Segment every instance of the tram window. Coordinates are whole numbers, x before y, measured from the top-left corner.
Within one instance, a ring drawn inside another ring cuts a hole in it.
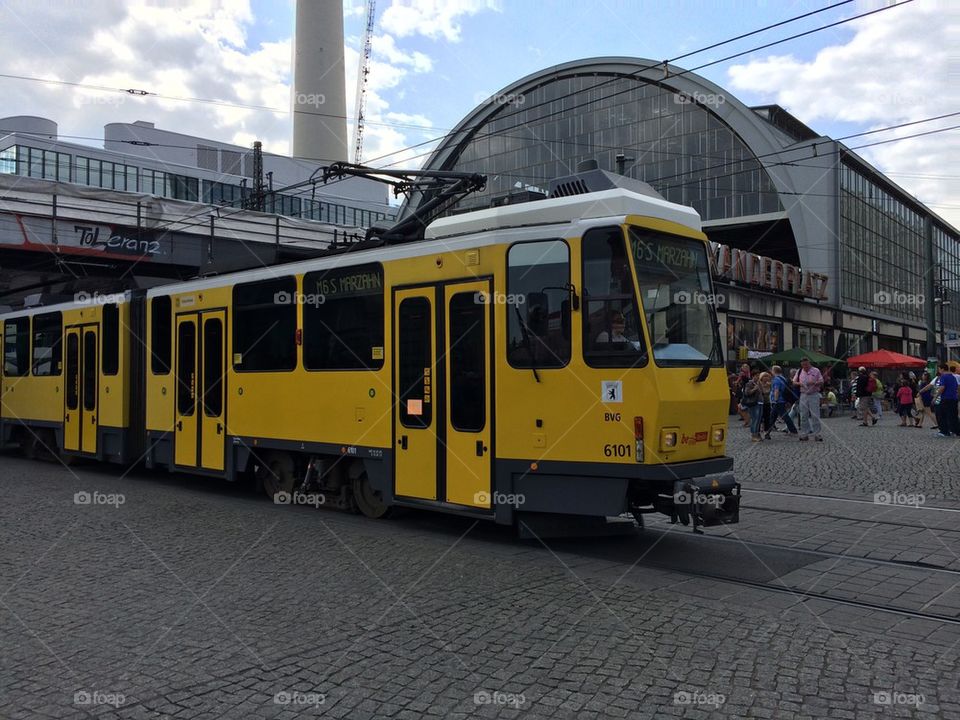
[[[430,301],[424,297],[412,297],[401,301],[398,311],[398,370],[400,413],[400,421],[405,427],[428,428],[432,421],[432,351],[431,334],[432,318]]]
[[[565,366],[570,358],[570,290],[569,247],[561,239],[513,244],[508,253],[507,297],[514,300],[506,306],[508,322],[507,356],[510,364],[516,368],[556,368]]]
[[[23,317],[7,320],[4,326],[4,375],[11,377],[24,376],[28,375],[30,368],[30,317]]]
[[[631,367],[646,364],[646,354],[638,305],[623,232],[619,227],[590,229],[584,236],[581,247],[584,306],[582,336],[584,361],[591,367]]]
[[[66,383],[66,401],[67,409],[72,410],[78,409],[79,399],[79,380],[78,376],[79,372],[79,334],[75,332],[69,334],[67,338],[66,369],[67,376]]]
[[[84,331],[83,350],[84,354],[82,366],[83,372],[83,406],[85,411],[92,411],[96,409],[97,394],[97,334],[92,331]]]
[[[460,431],[479,432],[485,427],[486,395],[486,376],[485,305],[476,302],[476,294],[472,292],[454,294],[449,304],[450,331],[449,346],[450,368],[450,396],[451,422],[454,428]]]
[[[290,276],[236,285],[233,290],[233,361],[235,372],[250,372],[289,371],[296,367],[297,358],[296,343],[297,315],[296,309],[297,291],[296,279]]]
[[[203,405],[205,415],[209,417],[218,417],[222,414],[223,398],[222,388],[223,366],[223,327],[220,319],[214,318],[205,321],[203,325]]]
[[[336,370],[381,369],[384,362],[384,301],[382,268],[378,263],[306,273],[303,285],[303,344],[304,366],[311,370]]]
[[[195,390],[196,328],[193,321],[181,322],[178,327],[177,350],[177,410],[180,415],[188,416],[193,415],[195,406]]]
[[[60,376],[62,359],[61,353],[62,316],[60,312],[35,315],[33,321],[33,366],[32,371],[34,376]]]
[[[103,306],[102,313],[102,327],[101,331],[102,349],[102,371],[104,375],[117,375],[119,367],[119,310],[116,303],[111,303]]]
[[[171,340],[172,336],[171,319],[171,298],[167,296],[158,296],[151,299],[151,370],[153,374],[164,375],[170,373],[171,361]]]

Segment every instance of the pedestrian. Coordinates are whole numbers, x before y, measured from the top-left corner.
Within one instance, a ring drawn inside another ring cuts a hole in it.
[[[761,442],[760,427],[762,416],[762,403],[760,386],[756,379],[751,379],[745,384],[743,395],[742,405],[749,414],[751,438],[753,442]]]
[[[859,373],[855,371],[851,373],[850,382],[849,399],[851,404],[852,410],[851,418],[856,420],[861,418],[861,413],[859,407],[859,398],[857,395],[857,386]]]
[[[933,400],[933,394],[935,385],[928,371],[922,373],[917,392],[917,396],[920,400],[921,408],[915,421],[915,427],[922,428],[925,417],[929,417],[935,429],[937,426],[937,421],[933,414],[932,408]]]
[[[772,425],[780,418],[783,417],[787,429],[784,431],[797,436],[798,432],[786,409],[785,393],[788,388],[788,384],[782,373],[782,367],[775,365],[771,368],[773,375],[770,392],[771,412]],[[767,439],[770,439],[768,432]]]
[[[799,396],[798,404],[800,421],[799,426],[799,441],[807,441],[809,434],[813,434],[816,441],[822,441],[820,415],[821,390],[823,386],[823,378],[819,369],[812,365],[808,357],[802,357],[801,362],[801,369],[797,374],[795,382]]]
[[[880,379],[878,371],[874,371],[869,373],[875,384],[875,388],[872,394],[872,403],[871,412],[875,415],[874,424],[882,418],[882,402],[885,392],[884,385]]]
[[[772,380],[772,375],[768,372],[762,372],[759,376],[758,381],[761,391],[762,412],[761,421],[761,434],[764,439],[771,440],[772,416],[770,396]]]
[[[798,396],[796,388],[796,380],[799,369],[792,369],[791,374],[786,393],[786,401],[789,416],[795,425],[799,427],[799,415]]]
[[[867,371],[865,367],[861,366],[858,372],[858,376],[856,386],[856,393],[859,410],[862,419],[861,426],[870,426],[875,425],[877,421],[872,412],[873,394],[876,389],[876,384],[875,380]]]
[[[750,418],[747,410],[744,409],[743,402],[743,393],[747,383],[749,383],[751,379],[750,367],[748,363],[743,363],[738,374],[736,384],[738,407],[738,412],[745,428],[750,425]]]
[[[826,397],[826,401],[825,403],[827,411],[827,417],[833,417],[833,416],[839,405],[837,395],[832,387],[828,387]]]
[[[938,370],[940,381],[937,391],[940,402],[940,412],[938,423],[940,430],[937,436],[944,437],[956,436],[960,438],[960,418],[958,418],[958,379],[951,371],[947,363],[940,363]]]
[[[908,420],[912,417],[914,395],[907,378],[901,377],[899,386],[897,390],[896,397],[898,412],[901,419],[900,427],[907,427]]]

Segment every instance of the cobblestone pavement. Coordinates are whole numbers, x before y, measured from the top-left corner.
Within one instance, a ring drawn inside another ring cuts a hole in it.
[[[71,468],[0,455],[0,718],[327,718],[527,717],[531,718],[686,717],[807,718],[960,717],[960,624],[794,595],[782,588],[815,589],[838,598],[945,613],[956,607],[957,559],[957,514],[932,508],[958,508],[957,446],[925,429],[861,428],[845,417],[826,421],[826,442],[800,444],[785,437],[754,445],[735,427],[730,445],[746,492],[740,526],[707,529],[708,537],[693,536],[688,529],[654,521],[640,537],[573,541],[516,541],[509,530],[460,518],[413,513],[388,521],[268,503],[239,487],[205,479],[87,466]],[[751,586],[697,573],[703,569],[752,581]],[[873,495],[902,492],[884,506]],[[907,505],[908,493],[924,494],[923,504]],[[91,493],[89,504],[75,504],[77,492]],[[817,553],[849,554],[851,561]]]

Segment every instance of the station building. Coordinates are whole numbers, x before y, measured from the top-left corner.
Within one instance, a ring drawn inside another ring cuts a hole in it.
[[[367,227],[394,219],[386,185],[365,178],[351,177],[325,184],[312,182],[325,162],[255,152],[251,149],[160,129],[147,122],[107,124],[102,148],[59,138],[57,124],[45,118],[20,116],[0,119],[0,307],[55,302],[82,292],[114,292],[187,278],[313,257],[336,246],[361,240]]]
[[[59,139],[57,122],[34,116],[0,117],[0,173],[4,173],[121,191],[151,194],[160,197],[240,208],[254,189],[254,154],[250,148],[157,128],[151,122],[111,123],[104,126],[103,148]],[[387,186],[360,178],[348,178],[328,187],[300,188],[286,192],[279,189],[307,181],[325,163],[263,152],[263,171],[269,191],[276,187],[279,191],[267,193],[265,212],[353,227],[367,227],[375,222],[391,219],[395,213],[389,206]]]
[[[551,67],[514,82],[467,115],[432,154],[426,168],[482,173],[489,179],[485,191],[465,198],[454,212],[511,200],[527,191],[542,191],[551,179],[574,173],[580,162],[594,160],[600,168],[645,181],[668,200],[696,208],[712,244],[719,316],[726,330],[728,363],[798,346],[841,357],[884,348],[920,357],[937,356],[944,343],[954,344],[960,324],[960,232],[838,140],[820,135],[779,106],[748,107],[726,90],[693,73],[652,60],[619,57],[582,60]],[[415,195],[401,213],[408,213],[424,199]]]

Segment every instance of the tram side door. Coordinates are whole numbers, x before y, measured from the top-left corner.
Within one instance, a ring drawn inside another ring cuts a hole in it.
[[[175,461],[176,466],[194,467],[198,465],[197,376],[197,360],[198,350],[197,335],[198,313],[181,314],[176,317],[175,340],[175,366],[176,388],[174,401]]]
[[[398,290],[393,295],[394,339],[395,344],[393,378],[395,442],[395,496],[432,500],[438,499],[437,487],[438,451],[437,409],[434,394],[434,384],[436,373],[435,350],[437,346],[435,305],[436,289],[432,287]]]
[[[80,452],[81,415],[80,408],[81,382],[80,328],[75,327],[66,329],[65,339],[66,343],[64,414],[64,435],[63,442],[65,450]]]
[[[82,327],[81,376],[81,405],[80,418],[81,452],[94,455],[97,451],[98,419],[98,352],[99,346],[97,325]]]
[[[448,285],[444,287],[445,325],[444,379],[445,383],[445,493],[447,502],[481,508],[491,508],[492,369],[491,364],[491,317],[494,307],[490,299],[490,284],[488,280]]]
[[[224,342],[225,310],[206,311],[200,315],[201,331],[201,341],[199,347],[200,386],[201,390],[201,407],[202,411],[199,415],[200,431],[200,464],[202,468],[222,471],[224,467],[225,449],[225,392],[224,388],[225,370],[225,351]]]

